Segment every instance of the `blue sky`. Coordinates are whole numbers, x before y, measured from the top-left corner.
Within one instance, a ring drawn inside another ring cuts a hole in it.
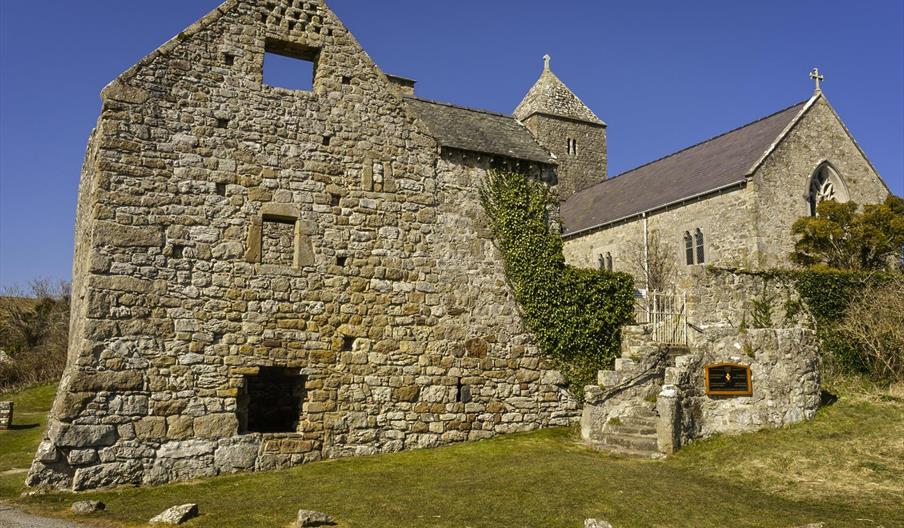
[[[553,69],[608,125],[610,175],[618,173],[806,99],[814,88],[806,74],[816,65],[825,75],[824,92],[895,194],[904,195],[904,3],[900,0],[843,1],[833,0],[681,1],[614,1],[460,0],[456,2],[333,0],[329,3],[384,71],[417,79],[419,96],[510,113],[540,73],[544,53],[551,54]],[[77,186],[87,139],[99,113],[99,92],[109,81],[218,4],[218,0],[41,0],[0,0],[0,287],[39,278],[68,278],[71,272],[72,239]]]

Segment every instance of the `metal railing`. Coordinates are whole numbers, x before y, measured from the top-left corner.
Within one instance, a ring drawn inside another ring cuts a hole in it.
[[[661,292],[653,291],[637,298],[635,309],[635,321],[639,324],[647,324],[651,326],[651,338],[658,343],[665,344],[686,345],[688,341],[687,300],[686,292]]]

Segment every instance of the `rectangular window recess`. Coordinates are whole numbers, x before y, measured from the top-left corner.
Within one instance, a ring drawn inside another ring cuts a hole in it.
[[[261,233],[261,263],[285,266],[293,266],[296,246],[296,218],[264,215]]]
[[[317,64],[320,54],[320,49],[289,42],[272,39],[266,40],[263,68],[263,81],[265,85],[299,91],[312,91],[317,72]]]
[[[261,367],[258,374],[244,377],[244,386],[237,400],[237,410],[240,433],[274,433],[297,432],[305,396],[305,377],[299,373],[299,369],[272,367]]]

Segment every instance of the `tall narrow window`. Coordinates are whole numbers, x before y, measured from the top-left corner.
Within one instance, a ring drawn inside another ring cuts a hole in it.
[[[696,258],[697,264],[702,264],[705,262],[704,247],[704,237],[701,229],[697,228],[695,232],[696,252]]]
[[[608,271],[612,271],[613,269],[613,259],[611,253],[607,252],[605,257],[606,261],[606,270]]]
[[[684,234],[684,238],[686,257],[686,264],[690,265],[694,264],[694,256],[693,241],[690,232],[686,231]]]
[[[577,156],[577,143],[576,139],[572,138],[567,138],[567,153],[572,156]]]

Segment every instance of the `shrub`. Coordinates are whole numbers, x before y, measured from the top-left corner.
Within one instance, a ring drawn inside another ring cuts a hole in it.
[[[521,309],[526,325],[536,338],[541,350],[564,375],[573,394],[580,398],[585,384],[593,383],[597,370],[610,367],[618,353],[620,342],[620,327],[632,319],[634,298],[633,278],[626,274],[590,269],[578,269],[566,265],[562,251],[563,243],[560,235],[550,221],[550,209],[554,207],[549,189],[543,184],[521,173],[499,169],[490,171],[481,188],[481,199],[495,237],[495,241],[503,256],[507,278]]]
[[[46,281],[34,281],[26,292],[19,289],[6,290],[0,298],[0,349],[5,352],[6,358],[0,362],[0,393],[34,383],[58,380],[66,364],[70,300],[68,283],[53,284]]]
[[[853,355],[852,359],[868,371],[873,379],[891,382],[904,381],[904,274],[898,274],[879,285],[872,285],[857,294],[853,299],[837,328],[838,335],[851,345],[848,353]]]
[[[870,292],[880,291],[899,277],[898,273],[843,270],[813,269],[792,272],[791,277],[800,296],[815,321],[826,372],[853,373],[867,374],[875,379],[876,373],[861,352],[859,343],[847,332],[842,329],[842,324],[852,306]],[[876,296],[875,302],[884,297]]]
[[[835,269],[878,270],[901,266],[904,243],[904,199],[890,194],[882,204],[867,204],[860,210],[855,202],[839,203],[831,200],[820,203],[817,208],[818,216],[801,218],[794,223],[791,232],[799,237],[791,257],[792,261],[803,266],[822,266]]]

